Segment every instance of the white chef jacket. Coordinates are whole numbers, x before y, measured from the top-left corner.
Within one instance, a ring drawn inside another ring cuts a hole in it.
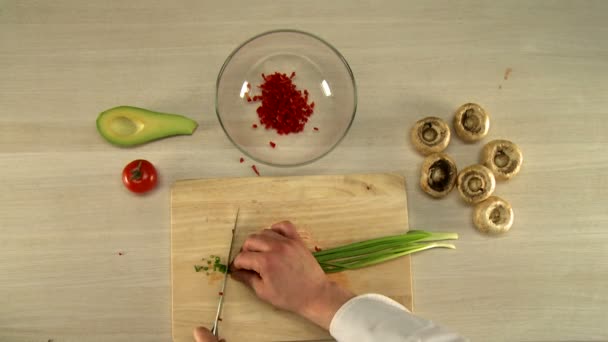
[[[430,342],[459,342],[468,340],[458,334],[451,332],[429,320],[415,316],[399,303],[385,296],[377,294],[365,294],[353,298],[348,301],[335,313],[330,325],[330,334],[339,342]]]

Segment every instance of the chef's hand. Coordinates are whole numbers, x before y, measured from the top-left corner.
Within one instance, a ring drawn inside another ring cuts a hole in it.
[[[202,327],[199,327],[195,328],[193,333],[195,341],[198,342],[224,342],[224,340],[223,339],[218,341],[218,339],[206,328]]]
[[[279,308],[294,312],[317,324],[323,328],[328,329],[334,315],[341,306],[355,295],[329,280],[310,251],[305,246],[291,222],[285,221],[273,225],[270,229],[266,229],[259,233],[250,235],[243,244],[242,250],[235,258],[232,267],[232,277],[237,280],[251,287],[259,298]]]

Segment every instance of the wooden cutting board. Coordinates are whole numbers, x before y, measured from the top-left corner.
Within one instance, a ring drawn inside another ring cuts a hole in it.
[[[326,248],[366,239],[402,233],[408,230],[406,190],[404,177],[394,174],[366,174],[360,175],[309,176],[273,178],[265,177],[177,181],[172,187],[171,202],[172,325],[174,342],[192,341],[192,329],[199,325],[211,327],[218,302],[223,275],[218,273],[195,272],[194,265],[203,263],[200,259],[211,255],[220,255],[223,263],[227,256],[237,208],[240,208],[233,254],[234,256],[248,235],[281,220],[289,220],[296,224],[299,232],[311,250],[316,246]],[[329,339],[328,333],[293,314],[275,309],[257,299],[249,289],[229,278],[227,285],[219,335],[231,342],[280,341],[296,341]],[[372,267],[330,275],[333,280],[357,293],[376,292],[384,294],[412,309],[412,282],[409,256]]]

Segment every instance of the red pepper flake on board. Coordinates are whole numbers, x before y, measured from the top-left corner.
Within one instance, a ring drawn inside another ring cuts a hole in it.
[[[322,251],[322,249],[317,246],[314,246],[315,251],[320,252],[318,251]]]
[[[119,257],[120,256],[123,256],[125,254],[122,252],[118,252]]]
[[[274,74],[268,76],[261,74],[265,82],[257,87],[263,91],[261,95],[253,96],[249,102],[262,101],[261,105],[256,110],[261,124],[268,129],[272,128],[282,135],[301,132],[314,111],[314,102],[308,103],[309,92],[305,89],[302,91],[297,89],[296,85],[291,80],[297,75],[293,71],[289,77],[284,73],[275,72]]]
[[[218,296],[223,296],[223,292],[220,291],[218,294],[220,295]]]
[[[240,159],[240,163],[243,163],[244,162],[244,158],[241,157]]]
[[[319,128],[317,127],[312,128],[315,130],[313,131],[319,131]]]
[[[272,148],[275,148],[276,147],[276,143],[275,143],[272,141],[270,141],[269,144]]]
[[[252,165],[251,167],[253,171],[258,175],[256,176],[260,176],[260,174],[256,166],[257,165]]]
[[[253,124],[252,127],[253,128],[255,129],[259,126],[257,124]]]

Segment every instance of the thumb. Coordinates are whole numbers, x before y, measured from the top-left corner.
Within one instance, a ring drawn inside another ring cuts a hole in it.
[[[218,342],[218,339],[206,328],[202,327],[198,327],[194,329],[193,334],[194,338],[196,342]],[[220,340],[223,341],[225,340]]]
[[[242,283],[243,283],[257,292],[257,289],[261,283],[262,279],[260,277],[256,272],[245,270],[236,270],[231,273],[232,278]]]

